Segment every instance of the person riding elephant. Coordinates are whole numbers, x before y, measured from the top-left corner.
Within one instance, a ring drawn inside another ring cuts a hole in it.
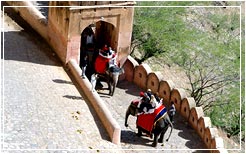
[[[174,122],[173,118],[176,112],[176,110],[175,106],[173,102],[171,102],[171,106],[169,110],[170,119],[173,124]]]
[[[127,123],[129,115],[135,116],[139,117],[137,119],[137,125],[138,131],[137,135],[140,136],[142,135],[142,132],[144,132],[151,136],[154,135],[154,140],[152,145],[155,147],[157,146],[157,142],[162,143],[163,141],[164,135],[170,125],[171,129],[168,139],[166,140],[167,142],[170,137],[172,132],[173,126],[167,111],[164,105],[160,105],[160,107],[154,111],[156,113],[150,114],[144,114],[138,115],[139,111],[139,108],[137,107],[141,100],[137,99],[139,100],[133,100],[129,106],[126,112],[125,117],[125,126],[128,127],[128,125]],[[150,122],[151,123],[147,125],[146,122]],[[155,116],[152,115],[155,114]]]
[[[95,73],[100,74],[99,81],[100,79],[100,78],[104,78],[108,84],[109,89],[109,93],[112,97],[113,96],[115,89],[116,86],[118,82],[119,75],[123,73],[125,73],[124,72],[123,68],[120,68],[116,65],[114,65],[116,62],[117,61],[111,58],[115,58],[116,54],[113,54],[113,53],[107,45],[105,45],[103,49],[99,51],[99,55],[96,58],[94,67],[95,69]]]

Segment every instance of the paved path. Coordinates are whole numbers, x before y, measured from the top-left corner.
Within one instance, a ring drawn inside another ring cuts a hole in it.
[[[169,141],[158,145],[157,149],[150,146],[152,142],[149,138],[145,137],[138,138],[135,134],[136,130],[135,125],[136,117],[129,117],[130,128],[125,128],[124,123],[125,112],[130,102],[138,96],[140,89],[133,84],[125,81],[119,81],[115,94],[112,98],[104,94],[105,90],[100,94],[103,99],[122,129],[121,145],[117,146],[110,142],[106,132],[91,106],[85,102],[75,87],[66,73],[55,55],[49,48],[39,37],[29,33],[7,16],[5,16],[4,29],[4,59],[0,59],[4,66],[4,83],[2,88],[4,93],[3,104],[3,131],[4,141],[3,148],[9,152],[15,152],[32,150],[32,152],[42,151],[55,152],[114,152],[173,152],[202,152],[194,149],[201,149],[205,148],[197,134],[186,123],[179,115],[175,117],[175,128]]]
[[[111,143],[109,138],[99,119],[90,105],[85,102],[73,84],[61,65],[48,46],[39,37],[29,33],[17,24],[5,14],[4,19],[4,59],[1,59],[1,63],[4,65],[3,85],[2,89],[4,93],[3,98],[2,110],[3,116],[3,132],[1,132],[3,136],[3,146],[4,152],[20,152],[20,148],[24,152],[30,149],[34,152],[42,150],[46,151],[49,150],[61,152],[65,151],[69,149],[75,149],[72,151],[87,152],[96,152],[111,151],[119,152],[121,147]]]
[[[127,108],[131,101],[137,98],[141,89],[137,87],[137,86],[133,84],[123,80],[118,82],[117,88],[113,97],[108,97],[110,96],[103,94],[108,92],[107,91],[99,92],[100,96],[104,99],[107,105],[113,116],[120,125],[122,130],[121,135],[121,143],[122,149],[127,149],[128,152],[160,152],[167,153],[165,152],[176,153],[181,153],[179,152],[185,153],[185,152],[189,153],[194,152],[206,152],[203,150],[195,150],[198,149],[206,149],[205,146],[195,131],[195,130],[190,127],[183,117],[177,114],[174,118],[175,122],[173,131],[171,136],[168,142],[164,141],[164,144],[158,144],[157,148],[151,147],[152,141],[149,137],[137,137],[136,134],[137,131],[136,126],[136,117],[130,116],[128,120],[129,128],[126,128],[124,125],[125,112]],[[166,139],[170,131],[170,127],[165,135],[164,139]]]

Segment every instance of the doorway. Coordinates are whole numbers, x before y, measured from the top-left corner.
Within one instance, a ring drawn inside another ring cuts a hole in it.
[[[80,53],[80,61],[79,65],[82,70],[85,65],[86,62],[86,69],[85,73],[88,79],[90,79],[90,76],[95,72],[94,67],[95,60],[99,53],[99,50],[102,49],[105,44],[109,46],[114,50],[117,48],[114,42],[116,42],[116,35],[115,26],[110,23],[103,21],[99,21],[94,24],[89,25],[83,30],[81,34]],[[91,34],[93,38],[91,44],[89,37]],[[85,58],[87,55],[87,59]]]

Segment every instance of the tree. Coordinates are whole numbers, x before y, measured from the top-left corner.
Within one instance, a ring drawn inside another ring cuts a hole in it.
[[[162,53],[173,50],[173,48],[178,41],[183,41],[179,39],[182,33],[182,29],[186,26],[182,20],[181,15],[185,10],[184,8],[158,8],[152,9],[147,7],[143,8],[139,8],[135,8],[134,22],[133,27],[133,33],[132,42],[131,55],[136,58],[137,61],[141,63],[147,59],[153,56],[157,56]],[[138,49],[137,51],[141,53],[141,57],[135,57],[136,48]]]
[[[193,97],[196,103],[196,106],[202,106],[204,111],[209,110],[212,106],[226,104],[231,103],[228,101],[224,102],[221,98],[224,95],[228,95],[226,89],[229,85],[233,85],[240,82],[239,70],[235,71],[228,71],[235,68],[225,65],[229,63],[222,63],[226,60],[215,56],[213,54],[200,51],[192,55],[186,56],[182,56],[182,58],[187,57],[184,59],[182,59],[182,63],[176,63],[183,68],[189,80],[189,84],[191,85],[191,89],[186,89],[190,92],[190,96]]]

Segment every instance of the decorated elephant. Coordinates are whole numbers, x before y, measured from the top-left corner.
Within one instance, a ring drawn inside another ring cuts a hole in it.
[[[124,72],[123,68],[118,67],[118,66],[115,62],[115,58],[117,57],[112,58],[112,55],[107,57],[103,55],[99,52],[99,54],[96,59],[95,62],[95,73],[98,74],[99,78],[106,81],[108,85],[109,91],[109,95],[113,96],[115,89],[116,86],[118,82],[119,75],[123,73]]]
[[[123,68],[121,68],[116,65],[110,65],[107,72],[108,72],[110,79],[109,83],[110,91],[110,95],[113,96],[115,89],[116,86],[118,82],[119,76],[120,75],[123,73],[124,73],[124,72]]]
[[[148,114],[142,114],[138,115],[139,112],[138,105],[139,104],[141,100],[137,99],[138,100],[133,100],[129,106],[126,112],[125,119],[125,126],[128,127],[128,125],[127,123],[129,115],[136,116],[137,116],[137,120],[136,124],[137,124],[138,131],[137,135],[140,136],[141,136],[143,131],[145,133],[151,137],[154,135],[154,138],[152,146],[156,147],[157,146],[157,142],[162,143],[163,143],[164,134],[165,134],[169,126],[171,127],[171,130],[169,135],[166,141],[168,141],[171,135],[173,127],[173,125],[171,121],[166,108],[163,104],[159,105],[159,107],[155,109],[154,113]]]

